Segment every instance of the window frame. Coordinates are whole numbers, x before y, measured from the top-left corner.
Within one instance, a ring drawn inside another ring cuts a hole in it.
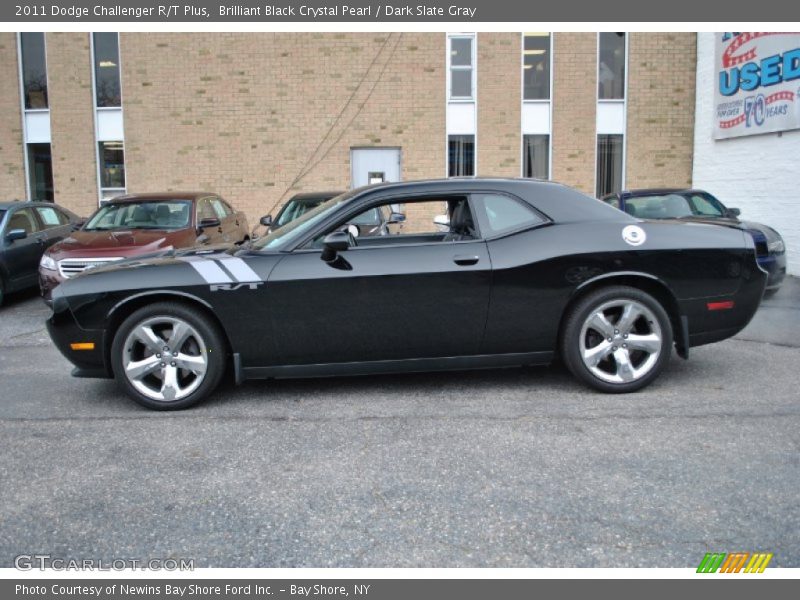
[[[552,151],[552,135],[549,133],[537,133],[533,134],[529,133],[523,133],[521,137],[522,165],[522,178],[544,181],[551,181]],[[547,142],[546,146],[548,155],[546,163],[547,167],[547,172],[546,177],[542,178],[536,177],[532,175],[527,175],[526,163],[528,158],[528,154],[526,151],[526,137],[547,137]]]
[[[456,33],[452,34],[447,34],[446,52],[447,62],[447,79],[446,83],[447,89],[447,101],[455,103],[472,103],[476,101],[477,76],[477,36],[473,33]],[[467,39],[471,41],[470,66],[452,64],[452,41],[459,39]],[[452,87],[452,72],[455,71],[471,71],[471,81],[470,90],[471,94],[468,96],[454,96]]]
[[[623,51],[623,73],[622,98],[600,98],[600,75],[601,53],[601,46],[602,34],[611,32],[597,32],[597,39],[596,79],[597,80],[596,93],[596,101],[599,103],[607,102],[612,103],[623,103],[627,101],[628,93],[629,67],[629,32],[623,32],[624,36]]]
[[[447,134],[446,147],[446,170],[447,178],[471,177],[475,177],[477,172],[477,134]],[[468,137],[472,137],[472,144],[473,148],[472,153],[472,162],[473,170],[472,174],[462,174],[450,175],[450,148],[451,138],[457,138],[455,137],[463,138]]]
[[[547,57],[548,69],[548,93],[546,98],[526,98],[525,95],[525,55],[526,57],[525,41],[526,37],[536,37],[525,34],[527,33],[522,31],[521,54],[521,63],[520,67],[521,73],[521,94],[523,103],[533,103],[552,102],[553,90],[553,53],[554,47],[553,32],[540,32],[547,33],[548,41]]]
[[[440,241],[386,244],[371,246],[355,246],[348,249],[348,251],[368,250],[390,248],[440,245],[444,243],[451,244],[467,244],[486,241],[478,223],[472,198],[473,191],[448,191],[441,194],[437,193],[423,192],[415,194],[406,193],[387,196],[357,203],[341,217],[327,223],[319,229],[311,232],[290,247],[279,251],[294,253],[321,253],[323,248],[310,248],[304,247],[320,235],[328,235],[322,232],[328,231],[328,233],[345,224],[351,219],[366,211],[383,205],[420,203],[427,201],[446,201],[451,198],[466,198],[470,210],[472,214],[476,232],[476,238],[468,240],[455,240],[446,242]]]
[[[471,209],[474,211],[476,220],[480,223],[481,230],[492,231],[486,216],[483,212],[476,210],[478,200],[474,197],[479,196],[493,195],[496,196],[504,196],[521,205],[540,218],[540,222],[533,224],[523,225],[507,230],[486,236],[480,238],[487,242],[499,239],[527,231],[536,229],[554,224],[550,218],[528,202],[511,193],[503,191],[497,191],[483,190],[479,192],[474,192],[470,193]]]

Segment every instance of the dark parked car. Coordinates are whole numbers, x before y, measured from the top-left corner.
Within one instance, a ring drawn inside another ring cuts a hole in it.
[[[271,231],[280,227],[299,217],[328,200],[343,193],[342,191],[329,191],[325,192],[316,192],[298,193],[291,197],[281,208],[274,218],[270,215],[261,218],[260,223],[266,227]]]
[[[269,214],[261,219],[261,224],[267,227],[268,232],[273,231],[300,217],[309,211],[343,192],[311,192],[296,194],[283,205],[274,220]],[[356,237],[366,237],[392,234],[390,225],[399,224],[405,220],[405,215],[388,207],[380,207],[359,216],[347,224],[349,231]]]
[[[113,377],[137,402],[154,409],[185,409],[213,392],[228,366],[238,383],[245,379],[343,375],[546,364],[560,355],[574,375],[586,384],[606,392],[631,392],[650,384],[667,365],[673,345],[685,359],[691,347],[726,339],[742,330],[758,308],[767,277],[754,258],[753,239],[741,229],[667,221],[641,221],[567,187],[548,182],[499,179],[453,179],[392,184],[358,189],[331,199],[256,242],[219,252],[196,250],[99,267],[56,287],[47,329],[59,349],[75,366],[76,377]],[[354,238],[345,224],[378,207],[405,204],[411,227],[397,235]],[[446,209],[449,231],[437,232],[431,217]]]
[[[51,248],[44,256],[39,270],[40,282],[43,297],[47,301],[53,288],[65,280],[90,268],[128,258],[161,252],[176,248],[188,248],[199,244],[208,245],[241,243],[249,239],[249,230],[246,215],[235,210],[218,195],[204,192],[182,193],[167,192],[163,193],[133,194],[115,198],[98,209],[81,229]]]
[[[715,197],[706,191],[691,189],[643,189],[621,192],[603,197],[604,201],[635,217],[645,219],[677,219],[694,222],[711,223],[744,228],[753,236],[759,265],[768,272],[767,292],[772,293],[778,290],[786,275],[786,251],[784,242],[779,233],[767,225],[739,219],[740,211],[736,208],[727,208]]]
[[[82,218],[60,206],[45,202],[18,202],[0,202],[0,306],[3,301],[4,294],[36,286],[39,263],[46,249],[70,235],[81,223]]]

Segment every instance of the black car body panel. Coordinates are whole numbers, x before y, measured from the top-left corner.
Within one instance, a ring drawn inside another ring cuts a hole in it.
[[[685,196],[695,194],[701,195],[709,198],[715,203],[722,207],[725,214],[721,216],[703,215],[694,214],[681,217],[680,221],[720,225],[745,229],[754,239],[756,255],[760,266],[768,273],[767,289],[773,291],[778,290],[786,275],[787,260],[785,248],[780,234],[772,228],[764,224],[743,220],[738,218],[739,211],[726,208],[716,197],[706,191],[695,189],[671,188],[655,188],[651,189],[628,190],[604,196],[602,200],[608,203],[613,201],[619,209],[631,215],[629,200],[674,194]],[[770,250],[770,243],[780,241],[780,251]],[[635,215],[644,218],[665,218],[651,215]]]
[[[100,267],[68,280],[54,290],[49,332],[62,353],[78,367],[78,375],[110,375],[109,350],[114,331],[133,309],[164,298],[193,303],[219,324],[226,337],[238,379],[327,375],[548,363],[556,352],[561,322],[570,303],[594,287],[614,283],[638,286],[658,297],[670,313],[678,349],[685,356],[689,347],[727,338],[743,328],[758,309],[767,275],[756,263],[752,238],[740,229],[671,222],[641,221],[558,184],[525,180],[486,179],[455,179],[374,186],[340,196],[328,216],[300,236],[266,249],[251,246],[170,252],[167,256],[133,260]],[[389,236],[378,246],[351,247],[333,262],[321,261],[321,249],[309,247],[308,241],[374,204],[422,196],[470,195],[485,192],[508,195],[529,204],[543,216],[538,225],[500,235],[453,242],[394,244]],[[631,225],[646,233],[646,241],[635,247],[623,239],[622,230]],[[71,342],[95,342],[94,352],[72,352]],[[709,311],[709,302],[735,301],[729,310]],[[232,276],[219,277],[221,265]]]

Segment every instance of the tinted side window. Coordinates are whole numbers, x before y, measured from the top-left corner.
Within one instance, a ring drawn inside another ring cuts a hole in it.
[[[35,211],[37,211],[45,229],[56,227],[63,225],[69,222],[67,216],[54,208],[50,207],[36,207]]]
[[[6,229],[6,232],[16,229],[22,229],[29,234],[39,231],[39,227],[32,211],[29,207],[25,209],[17,210],[11,215]]]
[[[216,213],[211,204],[209,200],[205,198],[199,201],[197,213],[198,217],[198,222],[203,219],[208,218],[218,218]]]
[[[486,229],[484,237],[492,236],[540,224],[545,221],[532,208],[519,201],[507,196],[498,194],[479,194],[474,197],[476,208],[481,217],[482,224]]]
[[[216,215],[219,219],[225,219],[228,215],[223,204],[221,200],[215,198],[211,200],[211,204]]]

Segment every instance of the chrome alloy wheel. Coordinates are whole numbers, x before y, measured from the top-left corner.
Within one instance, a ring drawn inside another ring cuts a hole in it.
[[[164,316],[148,318],[137,324],[125,339],[122,360],[125,376],[134,388],[147,397],[157,401],[166,402],[181,400],[196,390],[204,380],[208,366],[208,358],[205,342],[195,328],[180,318]]]
[[[662,332],[658,320],[651,310],[641,303],[630,299],[619,299],[605,302],[592,311],[583,323],[580,335],[580,354],[585,365],[593,375],[606,382],[613,383],[629,383],[640,379],[649,373],[657,363],[662,347]]]

